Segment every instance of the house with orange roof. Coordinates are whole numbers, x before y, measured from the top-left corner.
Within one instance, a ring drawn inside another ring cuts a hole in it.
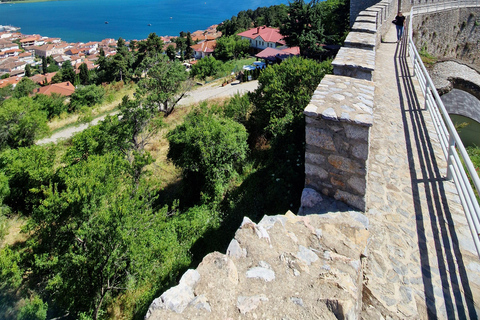
[[[107,38],[107,39],[102,40],[99,45],[99,46],[104,48],[107,47],[116,47],[117,40],[111,38]]]
[[[299,47],[293,47],[289,48],[285,48],[283,49],[275,48],[267,48],[263,50],[254,56],[256,57],[272,63],[279,62],[280,62],[290,57],[294,56],[298,56],[300,55],[300,51]]]
[[[62,46],[58,44],[44,44],[46,45],[38,46],[33,46],[29,48],[33,50],[34,50],[35,54],[41,57],[47,57],[52,55],[61,54],[59,55],[64,54],[64,47],[66,46]]]
[[[247,39],[250,43],[250,47],[258,51],[267,48],[275,48],[278,46],[283,46],[286,44],[283,38],[283,35],[281,35],[278,28],[274,28],[264,26],[260,27],[254,28],[237,34],[243,39]]]
[[[12,57],[17,56],[23,51],[21,50],[17,47],[17,48],[4,51],[3,52],[5,55],[5,57]]]
[[[0,88],[3,88],[9,85],[11,85],[14,87],[15,87],[17,83],[21,81],[22,77],[18,76],[11,76],[11,77],[4,79],[0,79]]]
[[[10,74],[10,76],[18,75],[19,76],[23,76],[26,64],[24,61],[20,61],[17,57],[11,57],[0,60],[0,73],[6,73]]]
[[[3,52],[10,50],[17,49],[18,49],[18,44],[15,43],[11,41],[4,39],[0,39],[0,51]]]
[[[53,77],[57,72],[52,72],[50,73],[46,73],[45,75],[41,74],[39,74],[29,77],[29,79],[30,79],[36,83],[43,86],[44,85],[46,85],[50,83]]]
[[[66,96],[70,96],[75,91],[75,87],[68,81],[66,82],[65,82],[53,84],[39,88],[37,88],[34,92],[37,94],[51,95],[55,93],[61,95]]]
[[[29,36],[22,38],[24,39],[20,39],[20,43],[23,48],[30,47],[36,45],[42,45],[44,42],[42,41],[43,43],[38,43],[38,41],[42,38],[38,35],[31,35],[33,36]]]
[[[204,41],[191,46],[191,47],[194,51],[194,58],[199,59],[212,55],[216,46],[216,40],[212,40],[210,41]]]

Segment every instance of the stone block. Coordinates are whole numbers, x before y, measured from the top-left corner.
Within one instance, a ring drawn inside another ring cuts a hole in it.
[[[362,211],[365,211],[366,207],[365,197],[358,196],[341,190],[337,190],[334,196],[335,199],[346,203],[353,207],[358,209]]]
[[[333,142],[332,133],[322,129],[313,128],[311,127],[307,127],[306,130],[306,143],[329,151],[336,151],[335,146]]]
[[[365,160],[365,162],[368,158],[368,144],[362,143],[358,143],[360,144],[355,144],[352,148],[352,154],[355,158],[363,160]]]
[[[361,140],[368,142],[369,133],[368,128],[363,127],[359,126],[351,125],[350,126],[346,126],[345,129],[346,135],[348,139]]]
[[[348,186],[352,188],[358,195],[362,195],[362,196],[366,194],[366,180],[364,177],[360,177],[354,176],[349,179],[348,180]]]
[[[328,172],[324,169],[321,167],[305,163],[305,174],[314,178],[317,179],[323,180],[328,178]]]
[[[349,76],[354,78],[367,80],[371,81],[373,78],[373,73],[375,69],[375,52],[372,50],[367,50],[363,49],[342,47],[337,54],[337,55],[332,64],[334,68],[334,74],[337,75]]]
[[[340,171],[359,175],[363,176],[366,175],[366,170],[364,166],[363,166],[358,162],[351,159],[347,158],[337,155],[330,155],[327,160],[334,168]]]
[[[355,22],[353,26],[351,31],[354,32],[360,32],[369,33],[375,35],[377,31],[377,27],[376,23],[370,22]]]
[[[305,162],[307,163],[314,164],[320,166],[324,165],[325,163],[326,158],[324,155],[315,153],[307,152],[305,154]]]
[[[344,45],[346,47],[364,49],[370,50],[374,50],[376,45],[376,35],[371,33],[363,32],[357,32],[353,31],[351,32],[350,32],[345,40]]]
[[[319,203],[323,201],[323,199],[321,195],[315,190],[310,188],[304,188],[302,192],[301,201],[301,206],[304,207],[311,208],[315,206]]]

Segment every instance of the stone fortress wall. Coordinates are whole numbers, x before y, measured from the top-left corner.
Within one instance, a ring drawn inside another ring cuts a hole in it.
[[[397,11],[397,1],[384,0],[359,12],[345,41],[344,46],[339,51],[333,62],[334,74],[326,76],[319,85],[304,112],[306,119],[305,189],[311,189],[344,202],[357,209],[365,211],[366,207],[365,201],[369,150],[369,130],[373,123],[374,89],[373,76],[375,69],[375,52]],[[301,211],[308,210],[302,202]]]
[[[442,60],[454,60],[471,66],[480,72],[480,8],[460,8],[446,11],[423,14],[418,14],[415,20],[413,21],[414,39],[415,44],[418,50],[424,49],[430,54],[437,57],[442,57]]]
[[[372,299],[363,287],[363,270],[369,236],[369,220],[360,212],[342,208],[341,212],[297,216],[290,211],[280,216],[266,216],[257,224],[246,217],[224,254],[216,252],[206,255],[196,270],[190,269],[182,277],[178,285],[168,290],[152,302],[144,319],[359,319],[363,304]],[[396,1],[384,0],[360,11],[345,42],[333,63],[335,75],[326,76],[319,85],[305,111],[306,119],[306,187],[303,191],[301,213],[315,212],[315,207],[322,199],[320,192],[344,201],[357,209],[365,210],[365,192],[369,143],[369,130],[373,123],[373,102],[374,92],[373,73],[375,69],[375,50],[396,11]]]

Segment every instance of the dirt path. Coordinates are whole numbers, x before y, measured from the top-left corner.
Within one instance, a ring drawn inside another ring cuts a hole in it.
[[[217,98],[229,97],[233,96],[237,93],[243,94],[255,90],[258,85],[258,81],[253,81],[242,83],[236,81],[223,87],[217,83],[208,84],[191,91],[183,99],[179,101],[179,106],[186,106],[210,99]],[[37,141],[38,145],[46,144],[52,142],[56,143],[57,141],[67,139],[76,133],[84,130],[90,126],[98,123],[104,119],[107,115],[103,115],[86,124],[82,124],[66,128],[55,133],[50,137]],[[118,112],[118,111],[110,113],[110,116]]]

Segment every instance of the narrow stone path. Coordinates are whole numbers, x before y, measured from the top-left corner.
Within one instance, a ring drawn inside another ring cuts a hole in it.
[[[446,163],[429,114],[424,107],[424,100],[417,82],[413,75],[407,51],[406,36],[400,44],[396,42],[395,28],[391,26],[384,41],[376,50],[374,125],[371,130],[370,153],[367,188],[367,216],[370,221],[370,240],[365,272],[364,306],[363,319],[379,319],[387,313],[392,319],[477,319],[480,314],[480,264],[454,183],[446,180]]]

